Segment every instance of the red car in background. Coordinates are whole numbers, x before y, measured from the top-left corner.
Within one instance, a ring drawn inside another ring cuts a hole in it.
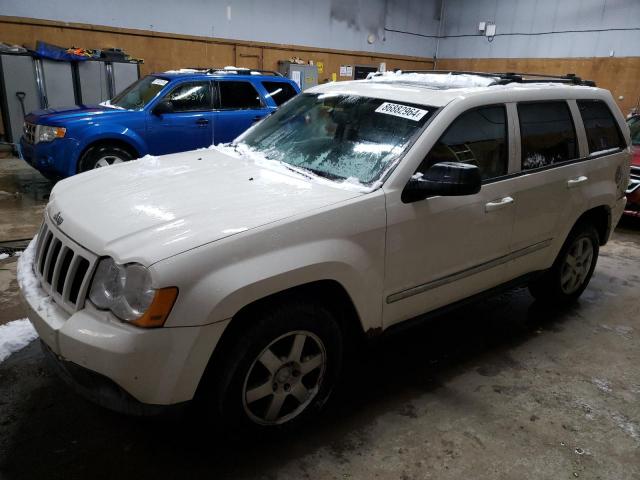
[[[624,214],[626,214],[640,217],[640,115],[636,115],[627,120],[631,132],[632,148],[632,154],[630,178],[630,182],[626,191],[627,203]]]

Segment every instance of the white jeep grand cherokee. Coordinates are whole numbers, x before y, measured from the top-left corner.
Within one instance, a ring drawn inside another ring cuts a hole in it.
[[[58,183],[52,192],[42,228],[20,260],[19,282],[45,351],[63,377],[92,400],[120,411],[147,413],[199,398],[212,416],[242,427],[264,428],[299,422],[324,404],[340,372],[344,354],[359,338],[377,334],[409,319],[500,288],[527,282],[536,299],[558,302],[574,300],[583,292],[595,268],[598,252],[623,212],[630,159],[628,128],[610,93],[572,77],[533,81],[514,75],[392,73],[361,81],[325,84],[305,91],[228,146],[141,160],[85,173]]]

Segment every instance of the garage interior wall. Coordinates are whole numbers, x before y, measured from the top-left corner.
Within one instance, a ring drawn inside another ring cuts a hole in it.
[[[569,1],[547,0],[445,0],[441,36],[439,40],[437,68],[482,71],[513,71],[555,74],[574,73],[584,78],[595,80],[599,86],[611,90],[624,114],[637,105],[640,94],[640,0],[573,0]],[[491,41],[477,29],[480,22],[493,22],[496,26],[496,34]]]
[[[223,1],[185,0],[179,4],[149,0],[103,2],[99,0],[62,0],[54,2],[0,0],[0,40],[33,47],[37,39],[60,45],[99,48],[116,47],[145,60],[142,73],[180,67],[233,65],[277,70],[277,62],[294,56],[325,64],[319,80],[328,81],[341,65],[376,65],[385,61],[388,68],[431,69],[435,64],[438,69],[489,71],[517,71],[555,74],[574,73],[612,91],[624,114],[639,103],[640,87],[640,0],[576,0],[561,2],[554,0],[357,0],[227,0]],[[496,35],[490,40],[478,30],[479,21],[496,23]]]
[[[329,1],[299,0],[206,1],[202,0],[186,0],[176,3],[147,0],[105,2],[101,0],[62,0],[55,2],[0,0],[0,40],[33,46],[38,39],[59,45],[92,48],[118,47],[135,57],[144,58],[143,73],[181,67],[234,65],[277,70],[277,62],[294,56],[325,64],[319,80],[329,80],[332,72],[339,73],[340,65],[377,65],[384,60],[390,68],[432,69],[441,9],[440,0],[333,0]]]

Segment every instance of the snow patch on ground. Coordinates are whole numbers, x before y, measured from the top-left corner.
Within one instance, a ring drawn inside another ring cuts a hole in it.
[[[636,440],[640,442],[640,431],[637,426],[629,418],[622,414],[614,413],[613,412],[612,417],[618,427],[623,431]]]
[[[6,253],[0,253],[0,260],[5,260],[3,259],[9,258],[10,255]]]
[[[612,389],[610,384],[607,380],[603,379],[596,378],[592,378],[592,383],[600,390],[606,393],[611,393]]]
[[[7,358],[13,353],[18,351],[25,347],[31,342],[37,338],[37,334],[33,326],[28,319],[15,320],[0,326],[0,363]]]

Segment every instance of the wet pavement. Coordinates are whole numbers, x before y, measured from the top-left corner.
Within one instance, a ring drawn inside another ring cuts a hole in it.
[[[602,249],[595,276],[578,304],[568,309],[550,311],[536,304],[525,289],[514,290],[388,338],[362,354],[322,416],[303,431],[274,439],[232,440],[194,418],[147,420],[122,416],[96,407],[73,394],[47,369],[36,341],[0,364],[0,479],[147,478],[343,479],[625,479],[640,478],[640,323],[640,220],[625,218],[609,244]],[[0,260],[0,324],[25,316],[16,293],[15,257]],[[30,213],[12,212],[0,198],[0,211],[24,223],[1,228],[18,236],[31,234],[40,223],[35,212],[43,206],[37,198],[22,197]],[[0,165],[0,190],[7,190],[4,174]],[[20,171],[18,180],[32,173]]]
[[[0,154],[0,242],[22,240],[30,238],[35,234],[42,220],[42,212],[48,198],[53,183],[41,175],[20,159],[3,157]]]

